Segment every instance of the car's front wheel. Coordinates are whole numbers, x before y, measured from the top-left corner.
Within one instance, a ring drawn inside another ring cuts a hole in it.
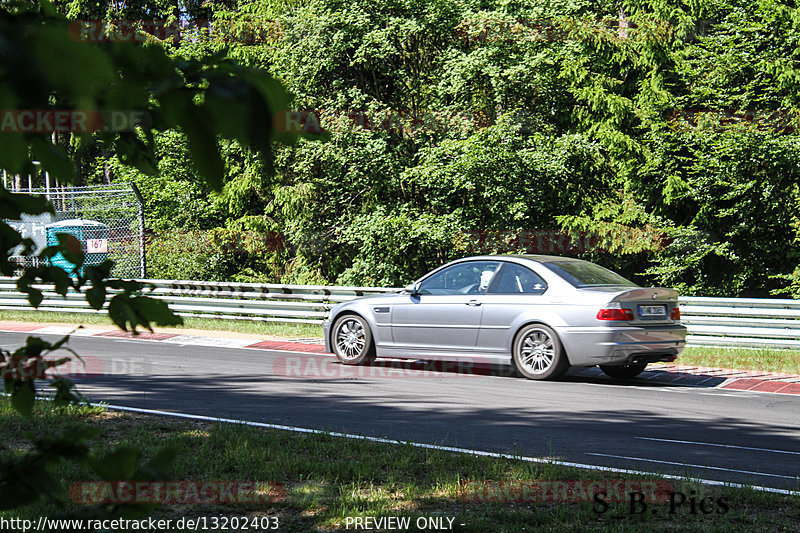
[[[540,380],[553,379],[561,376],[568,370],[569,366],[563,347],[554,331],[548,327],[540,324],[531,324],[521,329],[516,336],[513,345],[512,354],[514,364],[519,373],[529,379]]]
[[[635,364],[625,365],[619,366],[599,365],[600,369],[607,375],[615,379],[630,379],[635,377],[642,373],[647,366],[647,363],[639,363]]]
[[[368,363],[375,359],[375,351],[369,326],[362,317],[349,314],[336,319],[332,329],[331,338],[334,353],[340,362],[349,365],[355,365]]]

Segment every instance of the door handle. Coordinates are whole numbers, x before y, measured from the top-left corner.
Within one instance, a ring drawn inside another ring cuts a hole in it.
[[[467,302],[466,301],[466,305],[471,306],[480,306],[481,304],[481,302],[473,299]]]

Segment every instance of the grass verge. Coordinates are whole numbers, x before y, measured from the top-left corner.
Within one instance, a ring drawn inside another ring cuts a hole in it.
[[[696,346],[689,346],[684,351],[676,363],[690,365],[764,371],[769,372],[778,372],[800,374],[800,350],[755,348],[731,348]]]
[[[33,418],[23,419],[10,409],[8,398],[0,398],[0,433],[3,443],[0,456],[4,460],[23,453],[29,446],[23,435],[46,436],[65,423],[99,428],[102,433],[93,444],[98,455],[120,446],[135,446],[148,457],[171,445],[183,450],[171,468],[171,480],[243,480],[282,483],[286,498],[261,503],[164,505],[153,512],[154,518],[169,519],[215,517],[222,519],[274,517],[278,531],[353,531],[356,518],[408,518],[409,528],[378,528],[369,530],[402,531],[433,530],[431,518],[449,526],[443,530],[468,532],[575,531],[795,531],[800,507],[797,497],[724,487],[708,487],[689,482],[664,481],[675,494],[682,494],[688,499],[670,513],[670,503],[648,503],[646,512],[631,513],[631,502],[610,503],[603,513],[592,498],[580,503],[535,501],[534,492],[512,492],[514,487],[546,486],[549,481],[644,480],[636,477],[513,460],[478,457],[399,445],[388,445],[321,435],[309,435],[241,426],[181,421],[166,418],[77,407],[57,408],[40,401]],[[41,516],[54,517],[60,510],[37,503],[20,509],[0,511],[0,518],[37,519]],[[54,474],[66,485],[91,479],[85,468],[64,462]],[[470,491],[467,480],[500,482],[504,488]],[[79,505],[68,501],[66,511],[78,511]],[[646,481],[659,481],[656,476],[647,476]]]
[[[268,335],[295,338],[322,338],[322,325],[239,320],[204,318],[183,317],[184,325],[175,327],[159,327],[158,330],[173,330],[192,329],[215,331],[228,331],[259,335]],[[80,324],[87,325],[116,327],[106,313],[71,313],[40,311],[8,311],[2,310],[0,314],[0,320],[41,323],[59,323],[75,325]]]

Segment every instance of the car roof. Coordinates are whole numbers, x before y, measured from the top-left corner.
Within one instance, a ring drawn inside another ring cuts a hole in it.
[[[508,254],[502,255],[490,255],[467,257],[457,260],[458,262],[462,261],[479,260],[516,259],[530,260],[542,263],[557,262],[569,261],[572,262],[584,262],[583,260],[571,257],[549,255],[531,254],[516,254],[514,255]]]
[[[558,256],[549,255],[529,254],[523,255],[509,255],[506,257],[511,257],[527,259],[543,263],[552,262],[572,261],[570,262],[585,262],[584,260],[572,257]]]

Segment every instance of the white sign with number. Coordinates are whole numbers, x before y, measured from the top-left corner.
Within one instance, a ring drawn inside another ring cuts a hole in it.
[[[108,249],[108,239],[87,239],[87,253],[107,253]]]

